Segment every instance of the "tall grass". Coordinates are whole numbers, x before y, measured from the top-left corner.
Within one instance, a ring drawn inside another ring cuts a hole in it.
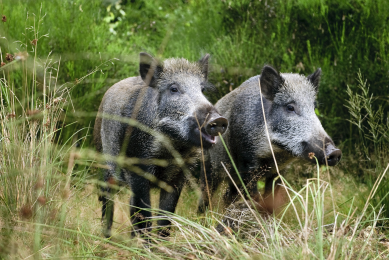
[[[25,32],[33,39],[29,41],[16,41],[3,37],[1,40],[16,46],[17,54],[0,52],[2,59],[0,86],[0,110],[1,126],[0,141],[1,145],[0,170],[0,180],[2,184],[0,190],[1,237],[0,252],[3,257],[13,252],[15,258],[33,256],[37,259],[41,259],[42,244],[50,240],[50,232],[45,227],[56,226],[58,239],[62,239],[61,234],[66,227],[67,215],[69,207],[68,201],[79,188],[78,183],[85,184],[85,174],[80,174],[74,168],[74,150],[76,143],[81,149],[86,136],[81,134],[82,128],[67,139],[62,139],[62,145],[57,145],[65,127],[66,110],[72,110],[71,90],[85,78],[81,78],[75,83],[63,83],[58,80],[61,67],[61,60],[52,57],[50,53],[45,53],[41,56],[38,50],[43,37],[49,36],[41,34],[41,26],[43,22],[43,14],[38,15],[32,14],[33,19],[27,19]],[[59,243],[52,246],[51,252],[55,256],[60,248]],[[90,166],[90,162],[85,161],[86,167],[79,166],[83,173],[87,172]],[[19,241],[23,252],[17,253]],[[26,236],[18,236],[25,232]],[[7,49],[12,50],[13,46]],[[71,177],[75,174],[76,178]]]
[[[131,69],[136,72],[135,65],[127,60],[117,62],[109,67],[99,66],[104,62],[122,56],[124,48],[119,43],[110,40],[109,26],[103,20],[105,12],[101,2],[97,0],[87,1],[79,1],[45,0],[39,1],[5,0],[0,2],[0,10],[7,20],[0,23],[0,45],[4,54],[9,53],[13,54],[28,49],[30,57],[35,56],[44,62],[48,53],[53,60],[61,60],[61,69],[53,74],[61,84],[68,82],[80,86],[69,92],[73,102],[69,108],[69,112],[73,111],[96,112],[98,108],[100,98],[105,91],[104,87],[123,78],[127,73],[131,73]],[[86,135],[87,127],[93,124],[94,116],[88,117],[81,117],[73,113],[67,113],[65,120],[66,127],[62,132],[59,142],[66,142],[78,129],[84,129],[81,135]],[[12,80],[16,82],[15,94],[29,98],[33,96],[30,92],[25,92],[21,86],[27,84],[35,84],[34,81],[44,82],[44,71],[38,68],[23,72],[28,73],[28,77],[20,70],[14,70]],[[105,73],[93,73],[84,80],[80,80],[85,76],[93,71],[98,67]],[[39,88],[35,90],[40,94],[43,89]],[[30,43],[35,40],[36,46]],[[60,9],[62,14],[57,14]],[[30,62],[30,67],[35,65]],[[41,54],[36,56],[36,52]],[[30,74],[34,70],[34,75]],[[122,70],[126,72],[117,72]]]
[[[198,187],[186,188],[181,197],[175,214],[164,213],[172,222],[171,238],[163,239],[151,233],[148,243],[139,237],[130,238],[131,227],[128,206],[129,189],[119,186],[115,199],[114,237],[105,240],[101,231],[101,206],[97,199],[98,190],[94,184],[99,183],[95,167],[104,167],[95,162],[103,161],[104,157],[84,148],[89,129],[77,127],[65,134],[65,130],[75,125],[76,120],[73,114],[90,117],[91,113],[73,112],[75,107],[84,105],[96,92],[89,96],[74,100],[71,95],[82,96],[90,90],[97,91],[108,75],[98,72],[103,69],[113,74],[131,67],[109,69],[113,66],[106,67],[111,57],[102,55],[94,66],[80,65],[69,60],[59,59],[59,53],[50,52],[49,45],[57,46],[71,42],[77,47],[78,41],[73,42],[75,34],[83,42],[81,31],[87,29],[66,27],[66,41],[57,45],[56,31],[60,37],[60,29],[47,30],[47,19],[55,16],[48,1],[33,12],[29,11],[28,19],[21,17],[25,24],[23,37],[6,38],[17,28],[4,22],[2,27],[5,37],[1,39],[1,56],[5,65],[1,67],[0,115],[1,119],[0,188],[0,257],[6,259],[59,259],[63,258],[158,259],[325,259],[355,259],[367,258],[386,259],[388,255],[386,235],[377,226],[383,218],[381,206],[369,207],[374,200],[383,198],[380,193],[385,181],[387,172],[386,161],[382,160],[375,174],[376,178],[366,196],[357,196],[352,192],[357,188],[353,184],[334,178],[342,169],[335,169],[332,175],[326,168],[316,168],[313,174],[315,178],[308,179],[300,190],[296,190],[284,180],[292,199],[280,215],[264,217],[245,203],[238,202],[226,210],[217,207],[218,201],[214,202],[213,212],[197,216],[196,209]],[[80,2],[55,2],[58,8],[70,8],[76,18],[82,11],[91,14],[93,7]],[[214,50],[228,46],[237,48],[238,38],[227,37],[219,39]],[[361,132],[365,137],[383,136],[382,132],[370,129],[362,117]],[[384,139],[378,139],[375,147],[368,146],[369,158],[375,163],[375,148],[385,152]],[[350,90],[350,107],[358,103],[363,111],[365,102],[373,102],[369,93],[361,104],[356,101],[360,95]],[[236,225],[229,227],[221,234],[214,229],[216,225],[225,223],[227,218],[232,219]],[[224,78],[229,84],[241,80],[239,67],[252,67],[249,63],[233,67],[237,81]],[[197,52],[182,47],[182,57],[197,58]],[[153,191],[151,211],[157,215],[157,196]],[[205,7],[201,14],[190,25],[203,22],[199,17],[206,17]],[[256,52],[240,52],[231,55],[248,57]],[[169,55],[174,52],[168,45],[160,55]],[[227,63],[229,55],[220,55],[219,63]],[[372,109],[371,118],[367,112],[369,120],[381,120]],[[8,16],[8,22],[16,24],[15,17]],[[123,158],[115,158],[124,165],[129,162]],[[21,11],[26,5],[15,5],[16,10]],[[356,111],[354,122],[359,118],[360,111]],[[95,88],[81,89],[91,83]],[[255,47],[257,43],[253,41],[248,46]],[[9,6],[4,6],[5,13],[10,10]],[[84,45],[76,54],[86,50]],[[18,55],[9,56],[5,58],[7,52]],[[73,16],[65,16],[63,21]],[[196,30],[189,30],[195,35]]]
[[[372,187],[379,175],[386,166],[389,156],[388,152],[389,132],[389,125],[388,114],[384,113],[387,100],[378,98],[372,93],[366,80],[362,76],[360,71],[357,75],[357,91],[353,91],[350,86],[346,87],[349,98],[346,106],[350,113],[349,123],[357,127],[358,142],[349,144],[350,148],[356,151],[361,150],[361,156],[359,162],[360,171],[364,171],[359,175],[366,180],[370,187]],[[378,196],[375,202],[375,207],[384,207],[386,216],[388,216],[389,208],[389,187],[385,177],[385,180],[378,190]],[[350,132],[353,130],[350,125]]]

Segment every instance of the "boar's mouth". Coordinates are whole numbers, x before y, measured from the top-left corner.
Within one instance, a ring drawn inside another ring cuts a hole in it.
[[[203,143],[208,144],[215,144],[216,142],[216,137],[214,136],[212,136],[205,132],[204,128],[202,128],[201,132],[201,136]],[[198,127],[197,129],[196,127],[195,131],[200,137],[200,131]]]

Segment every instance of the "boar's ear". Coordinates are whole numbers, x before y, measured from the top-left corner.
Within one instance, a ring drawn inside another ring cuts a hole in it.
[[[318,68],[315,72],[307,77],[307,78],[312,84],[315,88],[316,92],[317,91],[319,86],[321,75],[321,68]]]
[[[140,55],[140,60],[139,69],[140,75],[142,79],[146,84],[148,86],[149,86],[153,87],[155,84],[157,79],[162,71],[162,67],[157,60],[147,53],[141,52]]]
[[[262,70],[260,78],[261,91],[263,95],[264,96],[268,99],[272,101],[274,98],[279,89],[282,85],[284,83],[284,79],[282,77],[275,69],[270,66],[266,65]]]
[[[208,62],[210,55],[211,54],[205,54],[205,56],[201,58],[198,62],[201,68],[203,74],[206,80],[207,80],[208,76]]]

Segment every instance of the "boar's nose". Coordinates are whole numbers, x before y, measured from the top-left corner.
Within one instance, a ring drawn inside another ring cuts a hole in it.
[[[327,162],[329,166],[334,166],[340,161],[342,154],[341,150],[337,148],[333,145],[330,143],[326,145],[326,156]],[[322,163],[325,164],[325,161]]]
[[[228,124],[228,120],[225,118],[221,116],[220,116],[216,118],[213,118],[209,121],[208,122],[205,128],[206,131],[209,135],[213,136],[217,136],[219,132],[221,134],[222,134],[227,130]]]

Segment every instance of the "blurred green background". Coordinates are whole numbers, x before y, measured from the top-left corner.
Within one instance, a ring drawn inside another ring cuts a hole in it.
[[[119,58],[99,73],[94,74],[72,91],[76,111],[96,111],[102,94],[112,84],[124,78],[137,75],[138,52],[146,51],[163,58],[172,57],[184,57],[191,60],[196,60],[206,53],[211,53],[213,68],[211,80],[218,88],[218,92],[210,96],[214,102],[251,76],[259,73],[264,64],[271,64],[282,72],[296,72],[308,74],[321,66],[323,75],[319,96],[319,112],[325,127],[338,143],[352,140],[354,131],[350,130],[349,115],[345,106],[346,85],[355,86],[358,69],[367,80],[376,99],[387,103],[389,77],[388,30],[389,6],[385,0],[371,1],[367,0],[339,1],[332,0],[232,1],[169,1],[165,0],[145,1],[140,0],[124,1],[66,1],[52,0],[48,1],[6,0],[1,3],[1,11],[8,21],[1,23],[1,34],[7,38],[0,41],[3,55],[8,52],[13,53],[25,48],[32,54],[33,49],[30,41],[36,38],[29,27],[39,25],[38,53],[51,54],[55,59],[61,57],[60,79],[63,83],[81,78],[108,59]],[[79,123],[88,126],[88,120]]]

